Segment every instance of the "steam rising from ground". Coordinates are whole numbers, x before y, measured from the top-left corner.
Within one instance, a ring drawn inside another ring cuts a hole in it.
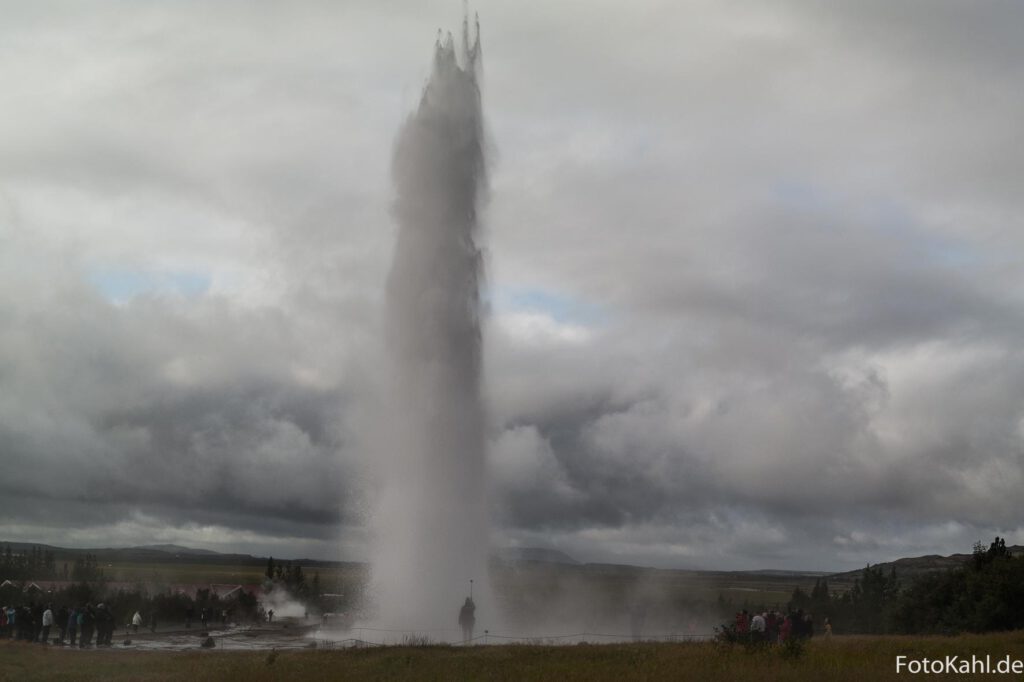
[[[475,580],[478,621],[489,614],[487,558],[489,548],[484,413],[481,398],[481,337],[480,314],[481,253],[476,242],[479,206],[486,184],[481,103],[477,77],[480,53],[478,24],[476,39],[470,44],[468,24],[463,25],[463,43],[458,53],[451,35],[436,45],[433,68],[418,107],[398,134],[392,168],[397,194],[394,212],[399,228],[388,285],[385,324],[389,372],[379,473],[381,488],[375,515],[376,548],[374,557],[372,595],[379,623],[409,629],[455,628],[459,608],[468,591],[470,578]]]
[[[539,562],[511,562],[496,568],[495,588],[502,606],[503,621],[494,640],[499,642],[511,637],[523,640],[535,639],[566,643],[585,640],[597,642],[623,641],[633,639],[659,639],[703,638],[713,633],[714,627],[729,619],[732,604],[725,607],[716,601],[717,594],[729,594],[730,585],[708,577],[697,578],[676,572],[625,566],[601,565],[569,566]]]
[[[276,586],[272,591],[262,597],[262,604],[265,610],[274,610],[274,618],[297,618],[304,617],[307,612],[307,608],[301,603],[297,601],[285,590]]]

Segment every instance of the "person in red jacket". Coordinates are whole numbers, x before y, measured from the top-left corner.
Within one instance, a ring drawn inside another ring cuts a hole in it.
[[[750,621],[750,617],[747,611],[745,609],[736,614],[736,620],[735,625],[737,634],[744,637],[749,633]]]
[[[785,642],[790,638],[792,634],[793,625],[792,614],[786,616],[780,628],[780,642]]]

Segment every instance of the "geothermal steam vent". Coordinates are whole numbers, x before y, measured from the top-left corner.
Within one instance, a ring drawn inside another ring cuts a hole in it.
[[[374,559],[374,586],[379,622],[402,628],[452,628],[471,579],[475,580],[478,619],[493,614],[487,587],[488,521],[484,411],[481,399],[481,260],[478,215],[486,184],[481,97],[478,80],[480,54],[479,23],[471,44],[468,23],[464,22],[461,49],[457,50],[451,35],[436,44],[433,68],[417,108],[401,128],[395,145],[392,172],[397,195],[393,211],[399,227],[387,288],[386,341],[390,372],[384,423],[382,489],[375,520],[378,547]]]

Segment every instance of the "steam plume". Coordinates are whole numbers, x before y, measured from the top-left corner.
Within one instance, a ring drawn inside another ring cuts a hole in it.
[[[396,142],[392,170],[397,195],[394,212],[399,228],[387,289],[386,344],[390,369],[381,495],[376,514],[377,549],[374,564],[374,585],[380,620],[404,628],[455,627],[458,609],[474,579],[480,620],[485,618],[489,600],[487,586],[488,523],[484,410],[481,398],[481,253],[477,243],[479,209],[486,187],[481,100],[477,77],[480,57],[479,24],[471,44],[468,21],[464,21],[462,46],[458,51],[450,34],[436,44],[432,72],[418,106],[401,129]]]

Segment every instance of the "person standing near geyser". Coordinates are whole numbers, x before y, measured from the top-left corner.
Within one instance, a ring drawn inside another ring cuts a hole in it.
[[[463,633],[463,642],[468,643],[471,641],[475,624],[475,604],[471,597],[467,597],[463,606],[461,607],[458,620]]]

